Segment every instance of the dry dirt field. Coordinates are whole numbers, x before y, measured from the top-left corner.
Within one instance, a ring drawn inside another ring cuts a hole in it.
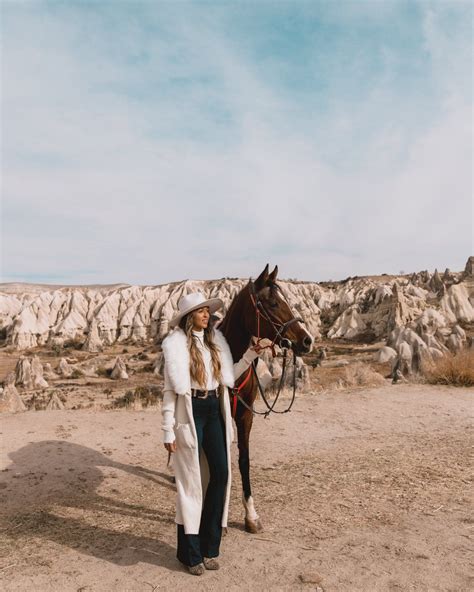
[[[222,546],[222,569],[197,578],[187,574],[175,558],[174,489],[166,465],[166,453],[161,443],[159,406],[138,411],[89,409],[28,412],[1,416],[1,463],[0,588],[6,592],[150,592],[158,590],[309,590],[330,592],[467,591],[473,589],[469,562],[474,525],[470,492],[470,465],[473,390],[407,384],[360,390],[300,394],[290,414],[255,419],[251,448],[253,492],[265,529],[259,536],[244,533],[236,453],[233,467],[234,485],[229,529]]]

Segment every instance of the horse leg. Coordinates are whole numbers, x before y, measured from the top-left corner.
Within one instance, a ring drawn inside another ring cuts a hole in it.
[[[257,533],[262,531],[263,527],[259,517],[255,509],[254,502],[251,494],[250,477],[249,446],[249,438],[253,420],[253,413],[242,406],[240,408],[237,413],[236,422],[238,434],[239,462],[239,467],[241,475],[243,491],[243,495],[242,499],[245,511],[245,531],[252,533]]]

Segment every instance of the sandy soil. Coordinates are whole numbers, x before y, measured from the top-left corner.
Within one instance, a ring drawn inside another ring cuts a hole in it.
[[[473,530],[469,484],[473,389],[400,385],[367,390],[300,395],[291,414],[256,419],[252,436],[252,478],[255,501],[266,530],[258,535],[245,534],[235,453],[233,498],[229,531],[222,544],[222,569],[197,578],[187,574],[175,558],[174,491],[166,465],[166,453],[161,444],[159,407],[142,410],[95,410],[35,411],[2,416],[0,492],[2,498],[0,536],[0,587],[7,592],[42,591],[72,592],[183,590],[313,590],[329,592],[384,591],[471,591],[469,563]]]

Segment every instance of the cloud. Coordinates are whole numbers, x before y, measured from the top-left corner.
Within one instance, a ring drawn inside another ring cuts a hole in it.
[[[459,270],[470,253],[471,157],[470,35],[464,23],[471,10],[468,5],[419,4],[413,14],[391,3],[364,19],[372,3],[350,3],[350,12],[335,13],[331,3],[302,3],[292,27],[284,4],[259,6],[245,13],[243,6],[180,4],[180,10],[140,2],[132,16],[128,6],[67,4],[8,5],[4,11],[3,107],[3,281],[50,279],[72,283],[102,282],[159,283],[181,279],[256,275],[267,261],[280,264],[281,276],[312,280],[448,266]],[[286,40],[287,54],[277,48]]]

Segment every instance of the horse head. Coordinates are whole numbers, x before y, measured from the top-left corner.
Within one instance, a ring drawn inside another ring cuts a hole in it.
[[[302,325],[303,319],[294,315],[280,287],[276,281],[278,270],[277,265],[270,274],[268,263],[265,268],[255,281],[250,280],[246,288],[249,293],[249,305],[246,310],[244,322],[250,333],[261,338],[269,338],[281,347],[290,347],[298,355],[307,354],[312,350],[313,338]]]

